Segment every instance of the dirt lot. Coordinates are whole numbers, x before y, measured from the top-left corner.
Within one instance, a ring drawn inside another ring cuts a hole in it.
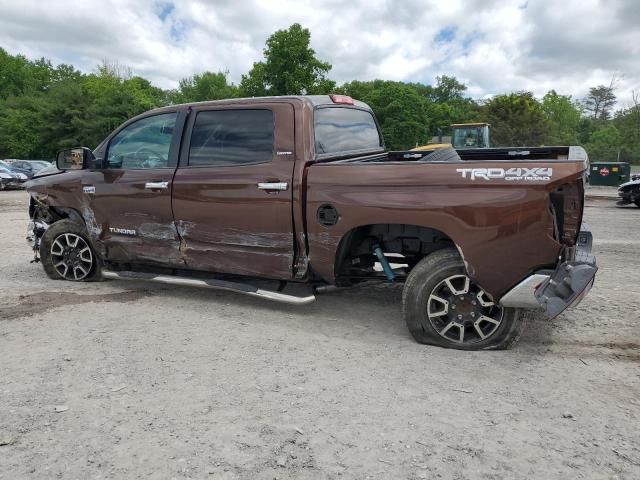
[[[285,478],[468,479],[557,478],[640,479],[640,208],[614,208],[609,200],[593,200],[585,213],[595,233],[595,248],[601,267],[595,288],[579,308],[552,322],[538,320],[530,325],[521,343],[512,351],[468,353],[418,345],[410,338],[400,314],[400,289],[392,286],[329,293],[308,307],[286,307],[230,293],[117,281],[83,284],[47,280],[40,265],[29,263],[31,255],[23,238],[27,221],[25,192],[0,192],[0,446],[0,479],[37,478],[222,478],[262,479]]]

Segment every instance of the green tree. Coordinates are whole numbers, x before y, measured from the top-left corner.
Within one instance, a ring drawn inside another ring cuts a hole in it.
[[[589,92],[584,101],[585,109],[589,112],[592,119],[595,120],[607,120],[610,118],[612,110],[616,102],[616,96],[614,92],[614,80],[613,79],[609,86],[603,85],[590,88]]]
[[[37,158],[41,156],[42,147],[44,143],[44,123],[42,113],[45,107],[44,94],[39,92],[29,95],[11,96],[4,100],[0,101],[0,157],[27,158]]]
[[[280,95],[321,94],[330,93],[335,87],[335,83],[326,78],[327,73],[331,70],[331,65],[318,59],[315,55],[315,51],[310,47],[310,33],[308,29],[302,28],[300,24],[294,23],[289,29],[277,31],[268,38],[264,50],[264,61],[255,63],[247,75],[243,75],[240,84],[240,90],[243,96]]]
[[[621,139],[621,151],[620,160],[635,163],[640,163],[640,103],[637,96],[633,94],[634,106],[617,112],[613,121],[614,124],[620,133]]]
[[[582,109],[579,103],[572,100],[571,96],[559,95],[555,90],[551,90],[542,98],[542,109],[549,126],[549,133],[545,143],[553,145],[574,145],[578,143],[579,139],[579,128],[582,116]]]
[[[341,91],[370,105],[374,112],[380,124],[387,148],[393,150],[401,150],[410,148],[426,143],[430,137],[427,130],[427,119],[425,115],[425,99],[419,95],[415,88],[411,85],[400,82],[376,80],[371,82],[354,82],[343,85]]]
[[[495,96],[484,105],[481,111],[483,118],[492,125],[491,136],[492,145],[499,146],[538,146],[547,143],[549,136],[549,124],[545,116],[541,103],[535,98],[531,92],[517,92],[508,94]]]
[[[179,89],[173,94],[172,99],[175,103],[183,103],[233,98],[238,96],[238,87],[227,81],[228,71],[215,73],[207,71],[187,78],[183,78],[179,83]]]
[[[621,148],[621,142],[622,138],[617,128],[613,125],[607,125],[593,133],[585,147],[589,155],[590,161],[617,161],[619,152]]]

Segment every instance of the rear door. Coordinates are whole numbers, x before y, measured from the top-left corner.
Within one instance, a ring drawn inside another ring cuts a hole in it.
[[[173,208],[176,224],[182,240],[182,250],[188,268],[217,272],[282,279],[291,279],[294,253],[292,214],[292,182],[294,162],[294,111],[292,105],[284,103],[261,103],[251,106],[200,107],[193,109],[188,122],[180,162],[173,184]]]
[[[82,214],[91,234],[98,237],[107,259],[115,262],[148,263],[172,266],[183,266],[179,247],[180,243],[171,210],[171,195],[172,181],[177,165],[180,137],[186,114],[178,111],[170,111],[140,118],[124,126],[109,140],[101,168],[89,171],[83,177],[83,195],[85,202],[82,207]]]

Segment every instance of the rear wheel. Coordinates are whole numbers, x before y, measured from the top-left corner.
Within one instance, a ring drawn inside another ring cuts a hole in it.
[[[468,350],[507,349],[514,345],[519,339],[524,328],[526,317],[523,311],[513,308],[506,308],[496,304],[492,298],[466,274],[464,265],[457,251],[453,249],[443,249],[435,252],[422,260],[414,267],[406,281],[403,293],[403,314],[409,330],[418,342],[450,348]]]
[[[51,225],[42,237],[40,244],[40,256],[45,271],[50,278],[74,281],[88,281],[100,279],[100,269],[98,260],[92,248],[85,230],[83,226],[69,220],[62,220]]]

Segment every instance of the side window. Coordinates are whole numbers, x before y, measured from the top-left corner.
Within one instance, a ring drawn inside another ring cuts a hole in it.
[[[177,113],[167,113],[141,119],[127,126],[113,137],[109,144],[107,155],[106,168],[119,169],[140,169],[163,168],[168,167],[169,153],[172,136],[176,120]]]
[[[274,119],[272,110],[222,110],[202,111],[198,113],[194,125],[190,144],[188,166],[202,166],[206,165],[227,166],[262,163],[271,161],[273,157],[274,129]]]

